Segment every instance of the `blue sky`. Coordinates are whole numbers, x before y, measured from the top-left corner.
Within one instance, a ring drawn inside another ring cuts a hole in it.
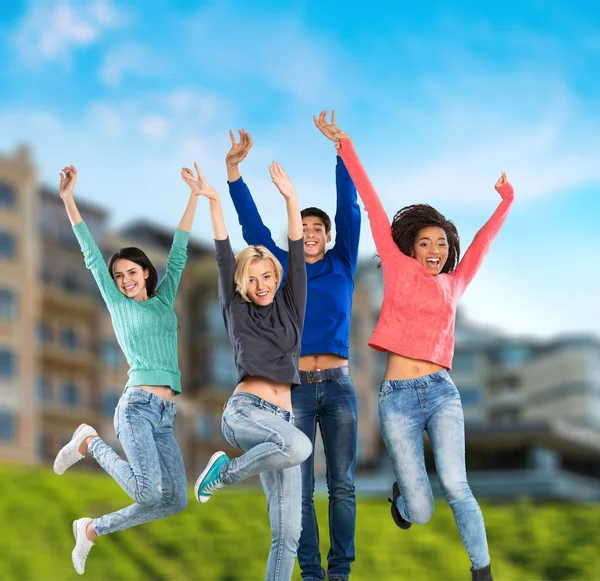
[[[175,228],[188,196],[179,169],[198,161],[223,198],[230,232],[236,247],[243,245],[227,190],[223,159],[229,147],[227,130],[243,127],[251,132],[256,145],[241,168],[267,223],[282,241],[285,223],[283,202],[268,178],[269,161],[278,159],[296,183],[302,206],[318,205],[333,214],[335,151],[313,126],[311,115],[335,107],[339,124],[352,138],[390,215],[406,203],[429,201],[457,223],[464,249],[499,201],[492,187],[501,170],[506,170],[516,190],[516,205],[480,273],[462,300],[469,317],[515,333],[547,336],[564,331],[599,331],[600,319],[598,259],[600,202],[600,10],[591,2],[532,2],[502,2],[489,7],[480,2],[429,2],[402,7],[390,2],[135,2],[56,0],[2,3],[0,13],[0,152],[8,153],[21,143],[31,144],[42,181],[55,185],[59,169],[68,162],[79,166],[78,196],[109,208],[114,227],[141,216]],[[206,204],[200,204],[193,234],[209,242],[211,234]],[[375,249],[365,215],[360,253],[367,258]]]

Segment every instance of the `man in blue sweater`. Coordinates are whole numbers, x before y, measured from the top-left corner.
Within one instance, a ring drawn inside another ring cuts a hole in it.
[[[336,235],[334,247],[327,251],[326,244],[331,241],[331,220],[325,212],[317,208],[308,208],[302,211],[304,231],[304,247],[307,275],[307,303],[299,367],[302,384],[291,392],[296,426],[306,434],[314,445],[318,424],[324,445],[329,495],[330,547],[328,555],[328,577],[329,581],[349,579],[350,566],[356,557],[354,544],[356,509],[354,482],[357,442],[357,400],[348,366],[350,322],[354,284],[353,278],[357,263],[361,216],[355,188],[342,159],[338,155],[336,170],[337,200],[335,221]],[[226,157],[229,191],[235,206],[246,244],[266,246],[282,263],[285,273],[287,266],[287,253],[276,245],[268,228],[264,225],[250,192],[240,175],[238,165],[247,156],[253,141],[245,130],[241,130],[239,143],[230,131],[232,146]],[[307,581],[323,581],[326,573],[321,565],[318,526],[313,502],[314,484],[314,453],[302,465],[303,498],[302,515],[302,530],[298,552],[298,559],[303,579]]]

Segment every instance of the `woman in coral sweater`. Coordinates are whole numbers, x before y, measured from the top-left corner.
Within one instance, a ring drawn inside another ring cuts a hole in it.
[[[391,223],[347,135],[336,127],[334,115],[328,124],[325,110],[314,122],[324,135],[334,141],[366,208],[383,270],[384,296],[378,323],[369,343],[372,348],[387,352],[387,366],[379,397],[379,413],[383,439],[391,459],[396,479],[393,488],[392,515],[399,528],[408,529],[414,523],[423,524],[432,517],[433,497],[425,466],[423,432],[428,432],[442,489],[455,517],[458,529],[472,564],[472,581],[492,581],[484,520],[480,509],[470,489],[466,476],[463,411],[459,394],[448,372],[451,367],[454,344],[454,331],[457,303],[476,273],[507,216],[513,201],[513,189],[503,172],[495,187],[502,199],[493,215],[479,231],[460,262],[459,238],[455,225],[430,206],[423,204],[408,206],[398,212]]]

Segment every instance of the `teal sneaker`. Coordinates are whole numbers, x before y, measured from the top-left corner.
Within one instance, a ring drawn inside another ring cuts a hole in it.
[[[221,481],[220,474],[222,466],[230,460],[224,452],[220,451],[213,454],[206,467],[196,481],[194,489],[195,497],[199,502],[203,503],[207,502],[215,491],[226,485]]]

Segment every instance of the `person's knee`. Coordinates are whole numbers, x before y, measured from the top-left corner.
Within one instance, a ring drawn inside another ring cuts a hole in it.
[[[281,441],[282,452],[286,459],[286,466],[291,467],[300,464],[309,458],[312,453],[313,448],[311,442],[307,436],[301,432],[299,430],[289,438],[287,438]]]
[[[133,499],[137,504],[145,506],[151,506],[159,504],[162,502],[162,492],[159,485],[148,485],[146,486],[139,486],[135,492]]]
[[[442,490],[447,501],[451,503],[454,502],[458,502],[473,497],[472,492],[468,483],[465,479],[441,479],[440,482]]]
[[[171,504],[172,508],[174,514],[181,512],[187,508],[188,502],[188,496],[187,487],[185,489],[177,493],[174,498]]]
[[[405,502],[405,511],[407,520],[414,524],[426,524],[432,517],[434,509],[433,500],[430,496],[430,498],[424,498],[418,501]]]

